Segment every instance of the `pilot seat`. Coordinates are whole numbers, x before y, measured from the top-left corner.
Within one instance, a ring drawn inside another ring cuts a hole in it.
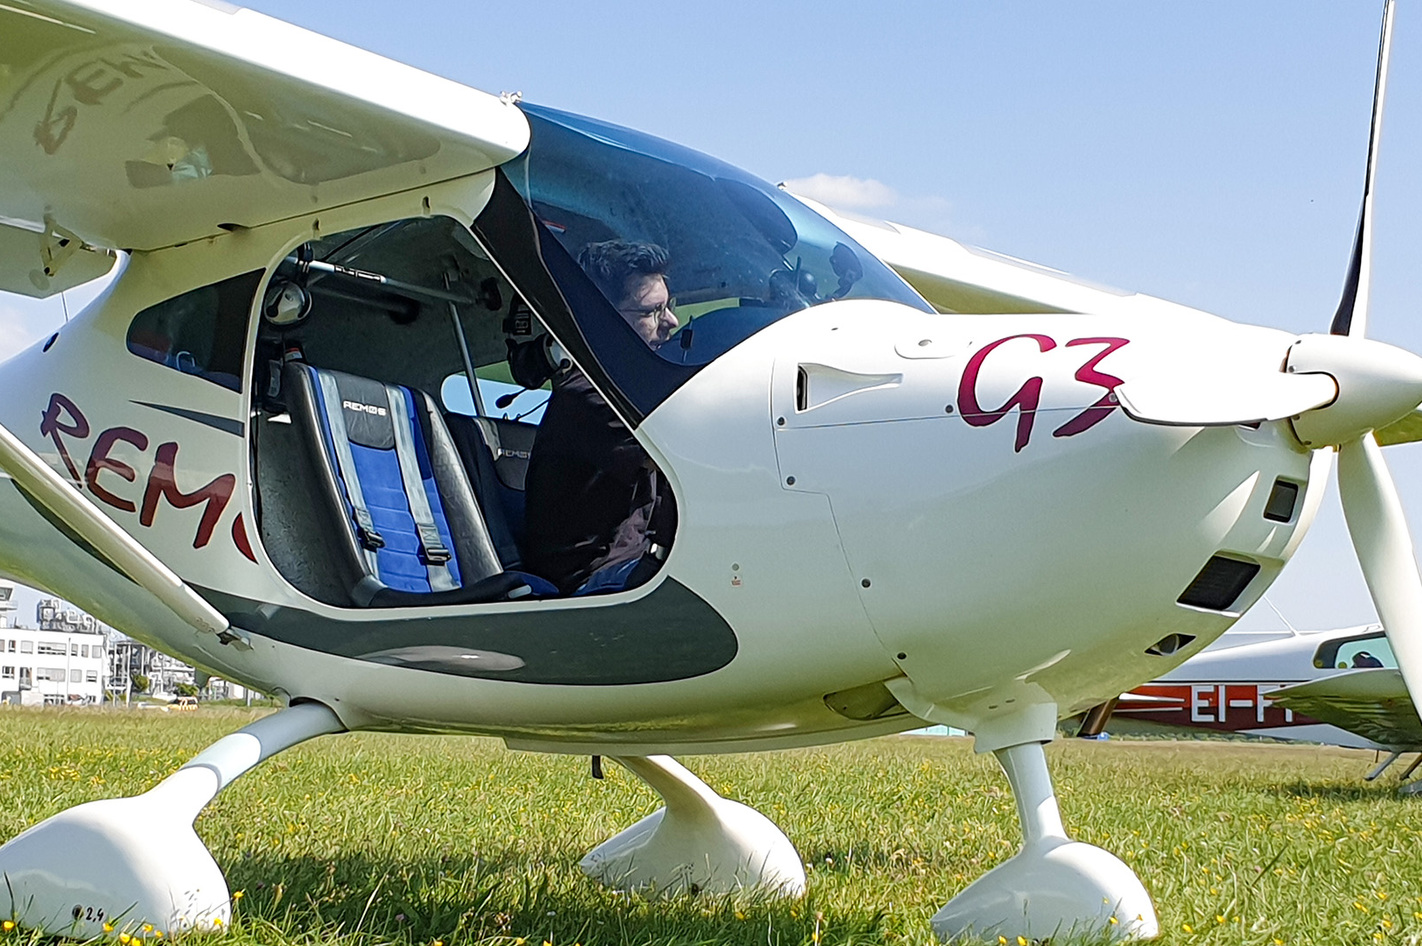
[[[422,391],[294,361],[284,366],[282,386],[292,420],[303,436],[328,524],[332,550],[354,606],[374,608],[491,602],[557,593],[549,581],[504,568],[449,431],[432,399]]]

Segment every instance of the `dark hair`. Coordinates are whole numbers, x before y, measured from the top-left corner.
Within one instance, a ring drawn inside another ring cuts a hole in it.
[[[656,275],[664,277],[669,263],[669,255],[663,247],[651,243],[615,240],[587,244],[578,255],[578,263],[602,293],[615,305],[624,297],[628,278],[636,275]]]

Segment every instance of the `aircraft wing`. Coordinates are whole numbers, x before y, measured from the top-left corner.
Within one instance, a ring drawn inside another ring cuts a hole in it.
[[[512,101],[488,95],[274,19],[215,0],[8,0],[0,5],[0,243],[0,289],[43,297],[107,271],[114,250],[151,250],[479,172],[516,156],[528,144],[528,124]]]
[[[1289,686],[1270,692],[1266,697],[1277,705],[1349,731],[1397,751],[1422,751],[1422,722],[1399,671],[1393,669],[1374,668],[1348,671],[1305,683]]]
[[[1375,431],[1375,438],[1380,446],[1384,446],[1414,442],[1422,440],[1422,410],[1415,410],[1387,426]]]

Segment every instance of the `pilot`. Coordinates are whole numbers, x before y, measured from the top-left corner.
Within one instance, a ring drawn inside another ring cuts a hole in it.
[[[1382,668],[1384,665],[1381,660],[1367,651],[1363,650],[1358,652],[1353,658],[1352,664],[1352,668]]]
[[[553,389],[530,458],[526,480],[525,568],[557,585],[564,594],[617,590],[641,584],[655,572],[676,525],[671,492],[648,455],[579,370],[571,367],[553,379]],[[666,342],[677,327],[665,276],[669,260],[666,250],[652,243],[609,241],[586,245],[577,262],[633,330],[654,350]]]

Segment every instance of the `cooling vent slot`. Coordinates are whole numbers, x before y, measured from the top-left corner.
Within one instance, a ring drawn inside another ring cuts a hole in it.
[[[816,363],[803,363],[798,367],[796,389],[796,411],[803,412],[861,393],[898,386],[904,377],[901,373],[868,374],[848,371]]]
[[[1264,518],[1276,522],[1286,523],[1292,520],[1300,490],[1299,484],[1281,479],[1276,479],[1272,488],[1263,513]]]
[[[1154,656],[1169,656],[1188,646],[1197,638],[1193,635],[1179,634],[1170,634],[1146,649],[1144,653]]]
[[[1205,565],[1177,600],[1182,605],[1221,612],[1228,611],[1241,595],[1260,570],[1260,565],[1254,562],[1218,555],[1214,555]]]

